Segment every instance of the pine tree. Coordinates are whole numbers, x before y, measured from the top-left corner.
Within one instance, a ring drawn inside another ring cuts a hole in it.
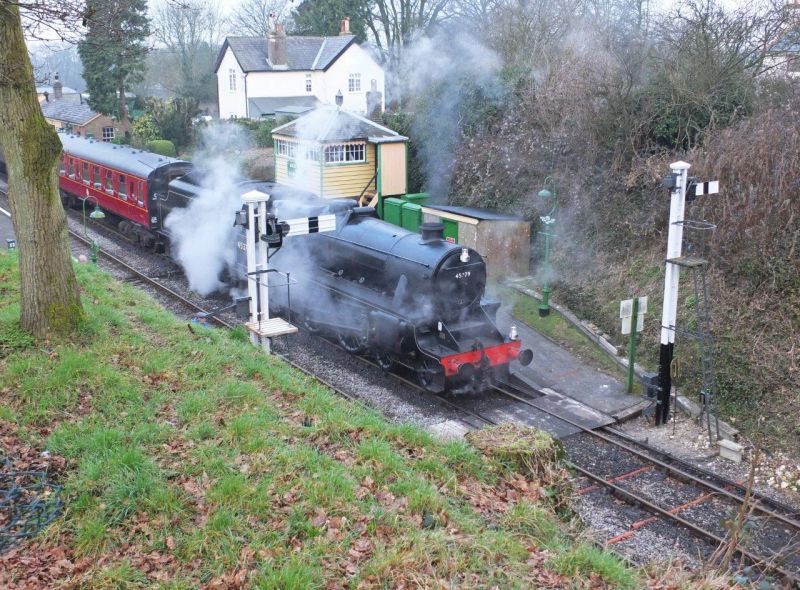
[[[116,116],[124,128],[128,127],[128,112],[125,96],[126,90],[143,79],[148,48],[146,42],[150,33],[146,0],[87,0],[86,19],[87,34],[77,47],[84,67],[84,77],[90,97],[88,101],[90,107],[100,113]]]

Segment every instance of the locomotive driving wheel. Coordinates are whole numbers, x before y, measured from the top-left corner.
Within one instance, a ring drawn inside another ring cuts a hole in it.
[[[345,350],[351,354],[361,354],[367,349],[362,338],[357,334],[350,332],[338,332],[338,340],[340,344]]]
[[[384,371],[390,371],[395,368],[395,363],[394,356],[390,353],[382,350],[378,350],[375,355],[376,361],[379,367]]]
[[[438,393],[444,391],[444,370],[440,363],[434,359],[423,355],[417,362],[415,367],[417,378],[421,386],[426,390],[433,393]]]

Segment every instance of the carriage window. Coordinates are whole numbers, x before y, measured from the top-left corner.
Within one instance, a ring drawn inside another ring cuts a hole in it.
[[[69,157],[68,168],[68,173],[70,178],[74,178],[75,176],[75,164],[73,159]]]
[[[89,164],[84,162],[83,164],[82,171],[82,179],[84,183],[88,184],[89,182]]]
[[[93,177],[94,185],[96,188],[100,188],[101,184],[100,168],[94,165],[93,170]]]
[[[64,173],[65,175],[65,163],[67,159],[65,155],[59,162],[59,174],[63,175]]]
[[[105,188],[107,192],[113,193],[113,187],[114,189],[113,180],[113,172],[111,171],[106,171],[106,173]]]
[[[118,191],[119,195],[123,200],[127,200],[127,195],[126,178],[124,175],[120,175],[118,181]]]
[[[139,206],[143,206],[144,205],[143,196],[143,183],[139,182],[138,185],[138,197],[137,202]]]

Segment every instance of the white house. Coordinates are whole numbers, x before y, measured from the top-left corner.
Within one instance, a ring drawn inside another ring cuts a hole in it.
[[[362,48],[355,42],[355,37],[349,33],[349,18],[342,21],[340,36],[332,37],[287,36],[281,24],[267,37],[227,37],[216,61],[215,72],[218,78],[218,90],[220,118],[242,117],[254,119],[274,115],[276,111],[296,113],[311,109],[320,104],[335,105],[337,94],[342,93],[343,108],[353,112],[370,115],[367,105],[368,94],[374,108],[383,110],[385,77],[382,67]]]

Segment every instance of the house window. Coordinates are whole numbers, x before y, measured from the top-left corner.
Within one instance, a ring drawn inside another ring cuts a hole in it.
[[[294,158],[296,155],[296,144],[290,141],[279,139],[275,139],[275,150],[277,155],[284,156],[290,158]]]
[[[361,92],[361,73],[350,73],[348,80],[348,88],[349,92]]]
[[[114,189],[113,180],[113,172],[111,171],[106,171],[105,188],[105,190],[109,193],[113,193],[113,187]]]
[[[233,68],[229,69],[229,91],[232,92],[236,92],[236,72]]]
[[[82,168],[82,179],[85,184],[89,184],[90,181],[89,176],[89,164],[84,162]]]
[[[107,127],[102,127],[102,139],[104,142],[108,142],[112,141],[115,137],[115,131],[113,126]]]
[[[118,181],[118,191],[119,195],[123,200],[127,200],[126,178],[124,175],[120,175]]]
[[[365,144],[343,144],[327,146],[324,149],[324,156],[326,164],[338,163],[365,162]]]
[[[305,79],[305,88],[306,92],[311,92],[312,90],[312,85],[311,74],[306,74]]]

